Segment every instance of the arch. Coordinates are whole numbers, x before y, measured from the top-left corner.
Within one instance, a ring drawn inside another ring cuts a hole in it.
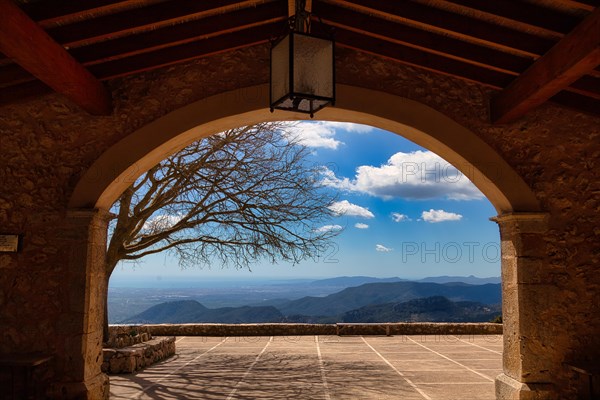
[[[346,85],[337,85],[337,106],[323,109],[318,115],[321,120],[352,122],[370,125],[396,133],[434,152],[452,164],[468,177],[492,203],[499,215],[514,212],[540,212],[540,206],[532,191],[513,168],[490,146],[474,133],[441,113],[419,102],[382,92]],[[216,95],[193,103],[170,113],[132,133],[114,145],[99,157],[84,175],[75,188],[69,203],[70,209],[85,208],[108,209],[123,191],[145,171],[166,157],[195,140],[235,127],[266,121],[306,119],[306,115],[279,111],[270,114],[268,107],[268,85],[258,85]]]

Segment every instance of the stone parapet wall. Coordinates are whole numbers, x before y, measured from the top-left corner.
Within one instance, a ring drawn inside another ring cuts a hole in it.
[[[158,324],[144,325],[157,335],[168,336],[286,336],[309,335],[329,335],[344,334],[377,335],[386,334],[386,327],[389,327],[389,333],[393,335],[491,335],[502,334],[502,324],[486,323],[396,323],[335,325],[337,324],[292,324],[283,323],[279,324]]]
[[[157,362],[165,359],[175,354],[176,350],[175,341],[175,337],[157,337],[148,341],[117,349],[113,348],[107,348],[103,349],[103,355],[102,372],[110,374],[116,374],[131,373],[140,370]]]
[[[109,328],[109,339],[107,343],[105,343],[105,347],[113,348],[117,349],[149,341],[149,340],[153,339],[151,332],[147,326],[121,325],[111,325]]]

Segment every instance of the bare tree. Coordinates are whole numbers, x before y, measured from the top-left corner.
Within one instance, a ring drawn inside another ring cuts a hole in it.
[[[285,132],[289,125],[284,123],[263,123],[257,125],[233,129],[193,143],[150,169],[124,192],[112,208],[116,216],[109,228],[110,238],[107,253],[107,280],[121,260],[137,260],[148,255],[166,251],[177,257],[181,266],[210,266],[216,263],[241,269],[261,260],[269,262],[285,261],[296,263],[304,259],[318,257],[329,245],[336,231],[319,229],[331,215],[328,207],[334,199],[318,182],[319,168],[309,164],[307,158],[308,150]],[[108,338],[108,315],[105,307],[105,342]]]

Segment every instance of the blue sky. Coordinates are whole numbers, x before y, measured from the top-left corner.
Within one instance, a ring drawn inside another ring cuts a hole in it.
[[[459,171],[433,153],[393,133],[362,125],[316,121],[302,121],[292,129],[303,144],[311,148],[314,163],[325,166],[323,182],[338,193],[338,202],[331,207],[337,215],[325,229],[342,229],[333,246],[325,252],[317,262],[310,260],[294,266],[283,263],[272,265],[268,263],[252,266],[251,271],[219,268],[189,268],[181,271],[176,260],[165,255],[156,255],[145,258],[138,264],[125,263],[117,267],[111,279],[111,286],[168,286],[170,282],[181,286],[181,282],[189,282],[190,286],[203,281],[238,281],[271,279],[318,278],[357,275],[381,277],[423,278],[428,276],[451,275],[500,276],[500,253],[498,227],[488,219],[496,214],[492,205]]]

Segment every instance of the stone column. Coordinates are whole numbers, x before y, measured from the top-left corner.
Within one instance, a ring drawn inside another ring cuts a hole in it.
[[[547,231],[547,213],[513,213],[499,216],[492,219],[499,224],[500,230],[502,255],[503,335],[504,346],[503,357],[503,373],[496,378],[496,399],[551,399],[556,396],[550,373],[556,363],[551,350],[551,333],[544,331],[544,315],[546,310],[551,307],[556,290],[545,278],[545,260],[546,254],[543,233]]]
[[[66,306],[57,322],[57,342],[60,348],[56,355],[56,378],[57,382],[53,383],[49,393],[51,398],[70,399],[86,399],[95,400],[108,399],[109,389],[107,376],[101,373],[104,305],[105,263],[107,229],[110,213],[99,210],[72,210],[67,213],[65,224],[61,231],[61,237],[57,238],[64,252],[65,273],[63,286],[68,292],[66,296]]]

